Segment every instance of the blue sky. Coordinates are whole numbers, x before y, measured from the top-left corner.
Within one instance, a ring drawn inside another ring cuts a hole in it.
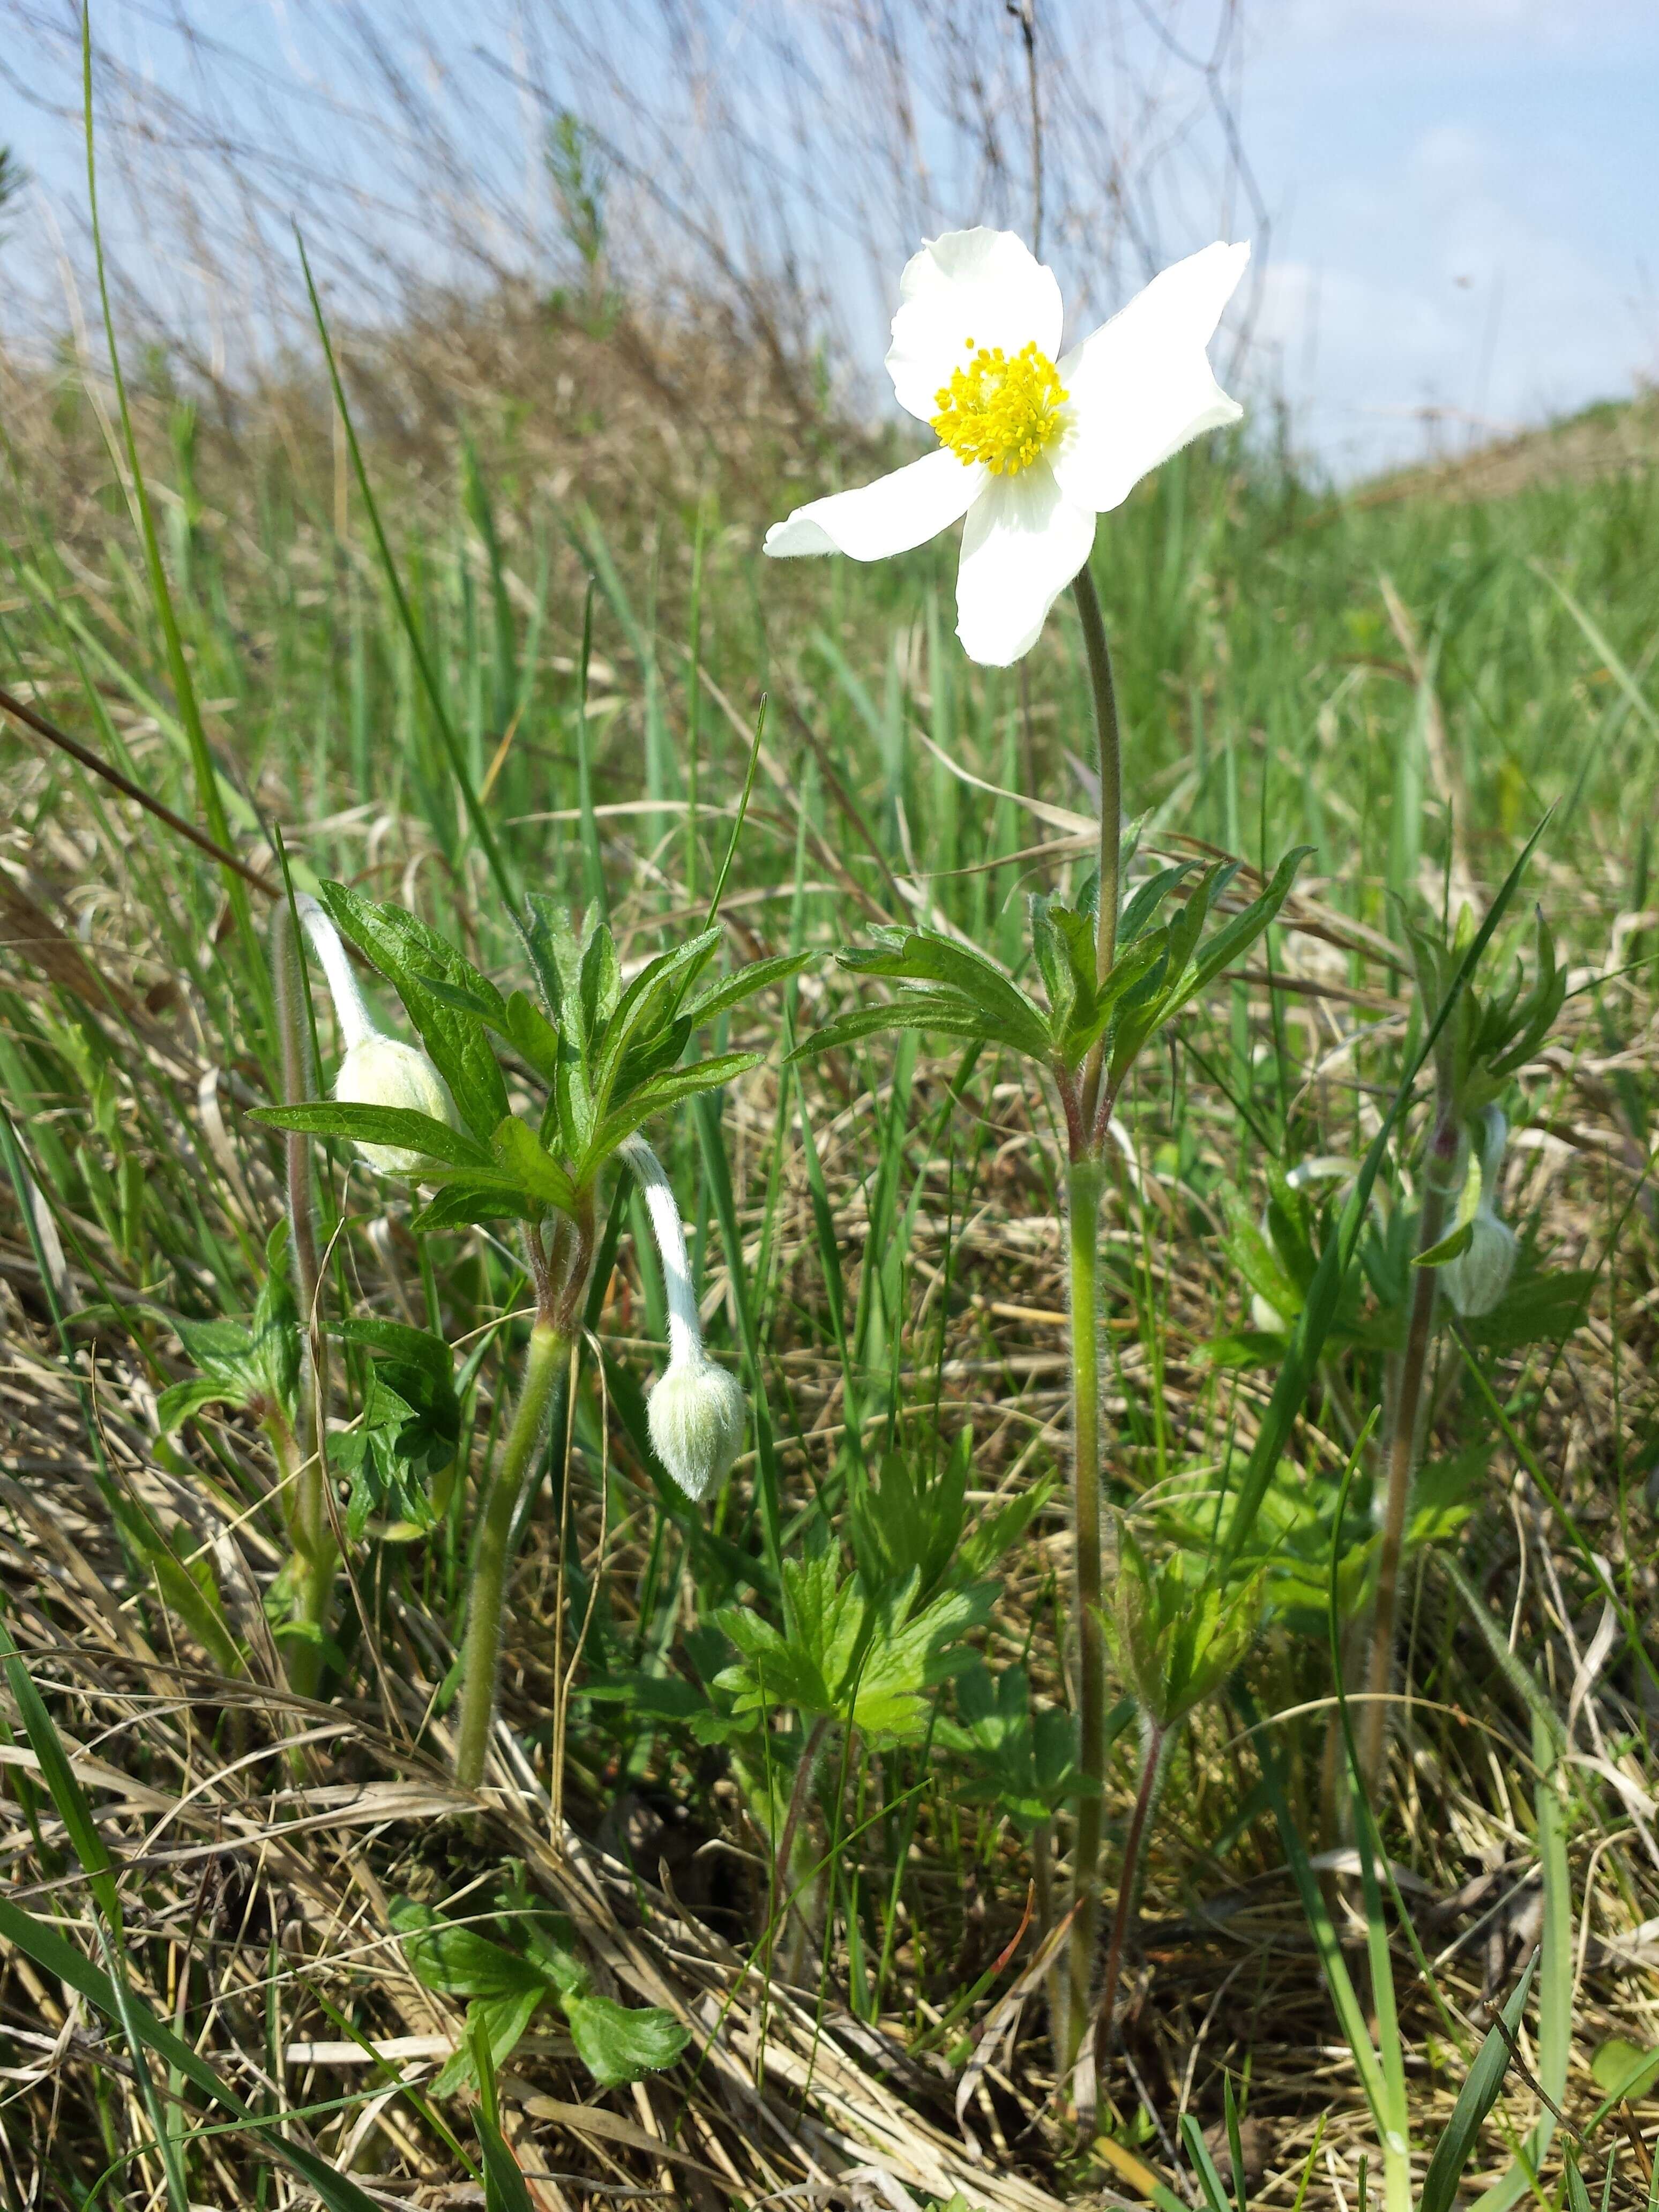
[[[1349,466],[1419,450],[1424,429],[1409,410],[1434,404],[1480,419],[1445,422],[1441,435],[1455,447],[1481,425],[1498,430],[1659,380],[1659,7],[1599,0],[1266,0],[1249,15],[1251,58],[1245,76],[1243,133],[1276,221],[1262,329],[1278,345],[1304,436],[1334,464]]]
[[[1430,436],[1449,448],[1659,380],[1659,257],[1652,235],[1659,199],[1659,0],[1243,0],[1243,137],[1273,218],[1252,382],[1258,397],[1277,384],[1291,400],[1298,440],[1343,476],[1419,453]],[[353,99],[320,38],[304,51],[285,0],[222,0],[199,19],[252,63],[283,106],[304,82]],[[82,198],[82,155],[73,120],[38,112],[0,84],[0,131],[35,168],[60,218]],[[477,69],[470,11],[453,0],[433,0],[422,14],[459,81],[500,111],[500,170],[522,176],[515,95]],[[134,0],[100,0],[94,31],[129,63],[167,80],[183,65],[161,15]],[[1218,0],[1112,0],[1114,21],[1159,9],[1178,33],[1202,42]],[[807,20],[805,0],[757,0],[733,14],[744,37]],[[362,118],[335,133],[327,154],[362,176],[379,158],[375,133]],[[1200,194],[1163,234],[1170,258],[1213,234]],[[1045,0],[1085,43],[1100,0]],[[854,318],[869,368],[878,362],[886,305]],[[252,119],[261,92],[221,88],[231,119]],[[72,72],[47,88],[68,106],[76,94]],[[286,117],[317,126],[302,94]],[[985,210],[946,207],[947,220],[973,222]],[[137,252],[137,237],[118,235],[118,251]],[[1445,410],[1437,426],[1425,426],[1424,409]]]

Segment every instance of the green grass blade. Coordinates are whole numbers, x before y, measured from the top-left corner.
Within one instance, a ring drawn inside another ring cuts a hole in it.
[[[1494,2022],[1467,2074],[1452,2112],[1431,2157],[1419,2203],[1419,2212],[1453,2212],[1461,2179],[1474,2150],[1479,2132],[1498,2095],[1510,2061],[1512,2040],[1521,2021],[1538,1963],[1534,1956],[1504,2010],[1501,2027]]]

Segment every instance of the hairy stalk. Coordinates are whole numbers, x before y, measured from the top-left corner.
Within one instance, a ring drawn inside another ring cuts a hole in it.
[[[1067,2014],[1058,2054],[1069,2067],[1085,2031],[1097,1927],[1105,1761],[1105,1655],[1103,1624],[1103,1547],[1097,1302],[1098,1213],[1103,1172],[1097,1157],[1073,1160],[1067,1176],[1074,1459],[1074,1614],[1079,1643],[1079,1799],[1073,1857],[1073,1891],[1076,1911],[1071,1934]]]
[[[556,1215],[550,1253],[540,1223],[526,1223],[524,1244],[538,1302],[518,1401],[477,1526],[468,1591],[455,1772],[461,1786],[475,1790],[483,1780],[495,1710],[507,1577],[530,1484],[533,1482],[561,1376],[568,1368],[574,1389],[573,1348],[577,1342],[595,1253],[595,1228],[590,1192],[578,1215]]]
[[[1368,1695],[1359,1729],[1360,1766],[1366,1790],[1373,1793],[1380,1770],[1386,1731],[1387,1700],[1392,1677],[1400,1571],[1405,1529],[1420,1435],[1424,1389],[1430,1362],[1432,1316],[1438,1284],[1436,1269],[1415,1268],[1407,1340],[1398,1379],[1385,1476],[1386,1488],[1366,1686]],[[1418,1244],[1419,1253],[1429,1250],[1443,1235],[1450,1194],[1448,1186],[1458,1149],[1455,1117],[1443,1093],[1426,1160]]]
[[[1072,584],[1083,631],[1095,715],[1100,794],[1099,890],[1097,939],[1097,980],[1103,982],[1115,961],[1120,902],[1120,854],[1121,835],[1121,781],[1119,722],[1110,655],[1101,606],[1090,569],[1086,562]],[[1085,1064],[1082,1090],[1085,1128],[1095,1124],[1099,1106],[1104,1039],[1093,1048]],[[1096,1141],[1103,1141],[1103,1123]]]
[[[327,1508],[326,1408],[328,1381],[324,1285],[318,1245],[315,1193],[309,1137],[290,1131],[284,1139],[288,1204],[298,1306],[302,1320],[305,1348],[297,1424],[298,1470],[284,1493],[285,1514],[295,1556],[296,1620],[306,1632],[291,1647],[288,1667],[289,1686],[298,1696],[314,1697],[322,1672],[322,1644],[331,1602],[337,1548]],[[284,1104],[301,1103],[315,1095],[315,1085],[299,942],[292,908],[283,900],[274,908],[270,940]]]
[[[455,1773],[459,1786],[475,1790],[483,1780],[493,1720],[502,1632],[502,1615],[513,1528],[526,1483],[533,1476],[550,1413],[556,1384],[568,1355],[570,1339],[544,1310],[533,1326],[520,1395],[501,1455],[487,1497],[478,1534],[468,1598]]]
[[[1142,1713],[1142,1770],[1130,1825],[1125,1841],[1117,1898],[1097,2017],[1095,2046],[1096,2068],[1103,2073],[1112,2046],[1118,1990],[1129,1931],[1136,1913],[1142,1878],[1145,1844],[1161,1789],[1173,1731]]]
[[[1103,1038],[1088,1054],[1079,1085],[1067,1076],[1060,1085],[1071,1144],[1067,1183],[1074,1466],[1074,1613],[1079,1644],[1079,1796],[1073,1867],[1073,1920],[1066,1973],[1054,1976],[1055,1993],[1064,1990],[1063,2015],[1053,2022],[1056,2063],[1064,2073],[1073,2065],[1085,2029],[1098,1920],[1106,1744],[1105,1650],[1102,1620],[1103,1545],[1098,1340],[1098,1220],[1103,1181],[1103,1151],[1108,1102],[1103,1094]],[[1115,959],[1120,890],[1121,788],[1119,726],[1109,651],[1098,598],[1086,562],[1072,586],[1084,634],[1094,708],[1100,788],[1099,879],[1096,961],[1097,980],[1103,982]]]

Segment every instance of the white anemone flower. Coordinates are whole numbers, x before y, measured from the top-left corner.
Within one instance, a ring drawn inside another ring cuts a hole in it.
[[[768,532],[764,550],[775,557],[837,552],[866,562],[910,550],[965,517],[957,590],[958,636],[969,658],[989,665],[1009,665],[1034,645],[1053,602],[1088,560],[1098,514],[1118,507],[1141,477],[1198,435],[1239,419],[1243,410],[1218,387],[1205,351],[1249,260],[1249,245],[1216,243],[1164,270],[1118,313],[1062,356],[1063,307],[1057,280],[1013,233],[979,228],[947,234],[925,246],[905,266],[886,363],[900,404],[938,433],[940,448],[867,486],[808,502]]]

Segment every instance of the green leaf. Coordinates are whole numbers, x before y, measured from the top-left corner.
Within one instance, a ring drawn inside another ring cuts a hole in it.
[[[1182,2119],[1182,2137],[1199,2182],[1206,2212],[1234,2212],[1234,2208],[1224,2185],[1195,2115],[1186,2112]]]
[[[559,1054],[559,1033],[526,992],[516,988],[507,999],[502,1032],[528,1065],[545,1082],[551,1085],[556,1079]]]
[[[1659,2051],[1637,2045],[1621,2038],[1612,2038],[1600,2044],[1590,2058],[1590,2072],[1606,2100],[1635,2102],[1645,2097],[1659,2079]]]
[[[855,1044],[873,1035],[896,1030],[941,1033],[991,1044],[1008,1042],[989,1029],[981,1011],[960,994],[944,991],[918,991],[889,1002],[860,1006],[815,1030],[789,1054],[792,1065],[833,1050]]]
[[[425,979],[434,974],[453,988],[471,994],[491,1008],[494,1026],[506,1021],[506,1009],[499,991],[459,953],[401,908],[376,904],[337,883],[321,885],[321,900],[340,929],[356,943],[397,991],[429,1055],[447,1083],[458,1110],[475,1138],[484,1143],[509,1109],[505,1084],[481,1016],[443,1001]]]
[[[902,1587],[887,1586],[872,1595],[859,1578],[842,1578],[837,1550],[828,1545],[816,1558],[786,1561],[782,1571],[787,1600],[788,1635],[744,1607],[726,1607],[714,1619],[740,1652],[743,1662],[717,1676],[715,1686],[728,1692],[738,1715],[787,1705],[809,1718],[840,1719],[891,1741],[914,1740],[927,1731],[926,1692],[973,1663],[966,1637],[988,1617],[991,1594],[983,1588],[948,1593],[918,1608],[921,1579],[914,1571]]]
[[[753,963],[709,985],[680,1007],[680,1016],[695,1029],[705,1025],[754,994],[802,971],[816,956],[809,951],[773,957]]]
[[[1436,1269],[1459,1257],[1467,1251],[1473,1239],[1474,1224],[1472,1218],[1461,1223],[1429,1249],[1414,1255],[1411,1265],[1419,1268]]]
[[[490,1156],[483,1147],[443,1121],[412,1109],[352,1103],[316,1101],[295,1105],[252,1109],[249,1117],[271,1127],[343,1139],[351,1142],[392,1146],[464,1169],[489,1166]]]
[[[1032,1058],[1045,1059],[1050,1048],[1049,1024],[1039,1006],[987,957],[971,947],[933,931],[893,929],[878,933],[883,940],[876,948],[849,948],[837,955],[841,964],[855,973],[927,986],[941,986],[965,1000],[981,1014],[982,1031]]]
[[[691,1096],[720,1087],[761,1064],[764,1055],[756,1051],[721,1054],[653,1079],[617,1106],[600,1123],[586,1149],[580,1164],[579,1181],[586,1184],[622,1143],[650,1116]]]
[[[1091,954],[1087,971],[1081,973],[1072,954],[1071,935],[1060,927],[1060,915],[1078,919],[1044,895],[1034,892],[1028,902],[1031,947],[1048,1002],[1050,1030],[1054,1036],[1063,1033],[1080,991],[1092,998],[1094,976]]]
[[[521,1986],[495,1996],[477,1997],[467,2008],[467,2033],[431,2084],[434,2095],[450,2096],[470,2086],[477,2075],[477,2037],[483,2037],[493,2069],[505,2064],[542,2005],[552,1998],[554,1992],[540,1975],[531,1975]]]
[[[206,1557],[188,1566],[173,1552],[160,1543],[145,1546],[145,1553],[165,1603],[223,1674],[234,1677],[245,1673],[246,1659],[231,1630]]]
[[[600,2087],[613,2088],[674,2064],[686,2049],[691,2038],[671,2012],[657,2008],[629,2008],[601,1996],[567,1996],[562,2001],[577,2054]]]
[[[1121,911],[1117,935],[1120,946],[1133,945],[1148,927],[1163,902],[1187,877],[1198,872],[1200,864],[1194,860],[1164,866],[1136,888]]]
[[[1105,1032],[1119,1005],[1134,993],[1149,978],[1166,950],[1161,933],[1148,936],[1129,948],[1115,962],[1102,986],[1091,991],[1086,1003],[1079,994],[1077,1007],[1061,1037],[1061,1052],[1068,1066],[1076,1066]]]
[[[544,1990],[544,1978],[522,1958],[493,1942],[471,1928],[445,1919],[430,1907],[401,1896],[392,1900],[389,1916],[392,1928],[401,1939],[407,1963],[422,1985],[441,1994],[470,1997],[519,1996],[529,1990]]]
[[[514,1181],[494,1174],[488,1176],[461,1176],[448,1181],[412,1219],[411,1227],[418,1231],[462,1227],[505,1218],[535,1219],[540,1210],[540,1202],[527,1196]]]
[[[516,1117],[508,1115],[498,1126],[492,1137],[492,1152],[501,1170],[517,1182],[527,1197],[568,1213],[576,1207],[577,1190],[567,1171],[548,1153],[528,1127]]]
[[[1266,1576],[1259,1572],[1243,1583],[1226,1586],[1206,1570],[1195,1584],[1188,1579],[1185,1555],[1179,1553],[1153,1562],[1126,1528],[1120,1534],[1118,1571],[1110,1609],[1102,1620],[1132,1692],[1151,1716],[1167,1729],[1220,1688],[1246,1655],[1259,1627]]]
[[[170,1385],[157,1396],[156,1406],[158,1434],[164,1437],[171,1435],[188,1419],[208,1404],[228,1402],[240,1407],[246,1401],[238,1389],[222,1382],[198,1377]]]
[[[721,932],[713,927],[649,962],[622,994],[606,1025],[591,1077],[596,1104],[602,1112],[630,1047],[672,1018],[683,990],[708,962],[718,945]]]
[[[1560,1342],[1582,1324],[1599,1277],[1595,1270],[1544,1270],[1523,1261],[1504,1298],[1487,1314],[1462,1324],[1472,1341],[1485,1349],[1499,1353],[1517,1350],[1533,1342]]]

